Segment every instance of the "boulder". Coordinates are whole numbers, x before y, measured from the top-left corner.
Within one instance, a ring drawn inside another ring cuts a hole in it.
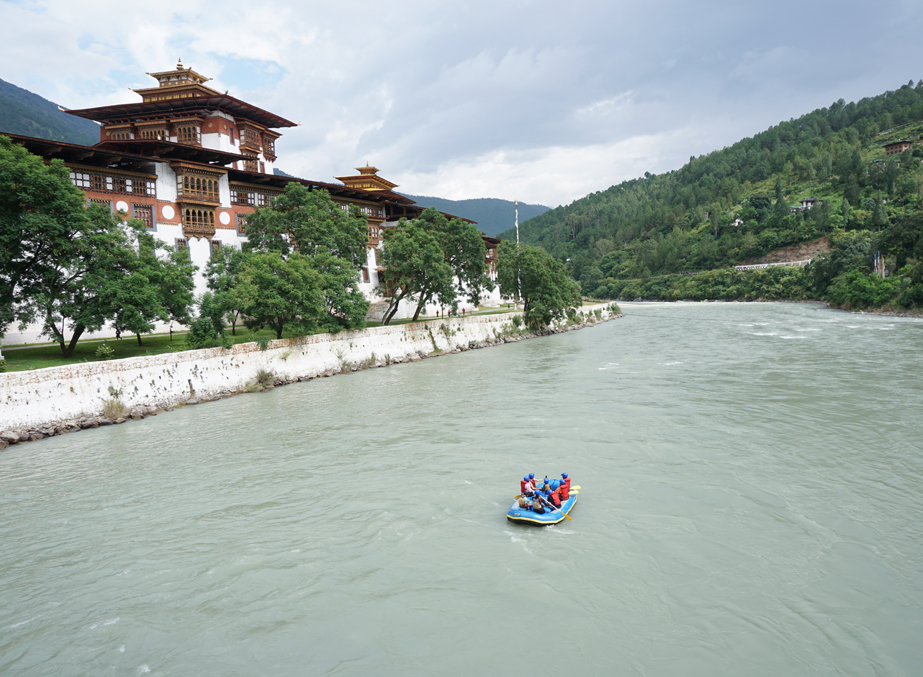
[[[188,405],[197,405],[200,401],[196,398],[190,398],[186,400],[185,404]]]
[[[14,444],[20,441],[20,437],[18,433],[10,431],[2,431],[0,434],[0,439],[8,444]]]
[[[43,439],[44,439],[45,436],[40,433],[36,432],[29,435],[28,441],[37,441]]]
[[[107,417],[102,417],[98,419],[98,425],[101,426],[106,426],[111,425],[113,424],[113,420]]]
[[[120,424],[125,423],[127,419],[123,418],[117,418],[112,422],[115,424]]]
[[[94,419],[87,419],[80,422],[79,425],[81,429],[85,429],[94,428],[98,427],[98,422]]]

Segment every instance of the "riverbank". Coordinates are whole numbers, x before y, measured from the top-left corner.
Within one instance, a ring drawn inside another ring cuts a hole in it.
[[[647,298],[639,297],[632,299],[619,298],[618,303],[675,303],[679,302],[690,303],[738,303],[742,304],[751,303],[782,303],[805,304],[819,304],[833,310],[838,310],[854,314],[910,318],[923,318],[923,309],[919,308],[907,309],[899,309],[873,308],[857,309],[849,307],[844,307],[828,301],[807,298],[795,299],[775,299],[771,298],[739,299],[716,298],[712,299],[673,299],[667,300],[659,298]]]
[[[441,356],[587,327],[617,317],[609,303],[582,307],[573,320],[564,320],[539,333],[520,332],[521,313],[456,318],[270,341],[264,350],[258,343],[240,343],[229,349],[216,348],[0,374],[0,447],[96,427],[123,423],[170,411],[176,407],[193,405],[246,393],[262,392],[282,385]]]

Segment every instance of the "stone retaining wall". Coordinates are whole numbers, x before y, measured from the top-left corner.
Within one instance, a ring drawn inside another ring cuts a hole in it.
[[[264,351],[257,343],[238,344],[229,349],[215,348],[0,374],[0,431],[26,433],[26,439],[103,425],[132,417],[139,418],[161,410],[285,383],[431,357],[526,338],[519,335],[512,321],[516,313],[428,321],[272,341]],[[565,323],[550,330],[557,332],[598,322],[593,311],[600,310],[600,320],[612,319],[607,304],[581,308],[584,323],[568,327]],[[107,399],[125,407],[122,417],[102,417]],[[0,447],[17,440],[9,439],[0,438]]]

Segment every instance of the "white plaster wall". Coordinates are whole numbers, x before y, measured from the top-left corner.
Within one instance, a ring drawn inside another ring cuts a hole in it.
[[[158,200],[162,200],[171,202],[175,202],[177,197],[176,182],[176,176],[174,172],[167,162],[155,162],[154,166],[157,177],[156,191]]]
[[[29,428],[101,413],[104,401],[116,393],[127,406],[149,405],[170,406],[184,401],[191,396],[205,396],[242,389],[255,378],[259,369],[269,370],[277,377],[289,379],[311,376],[356,365],[451,350],[496,337],[511,327],[512,313],[408,324],[274,341],[265,352],[255,343],[238,344],[229,350],[218,348],[91,363],[83,363],[30,371],[0,374],[0,430]],[[596,308],[603,309],[603,319],[610,317],[606,305],[581,308],[585,313]]]

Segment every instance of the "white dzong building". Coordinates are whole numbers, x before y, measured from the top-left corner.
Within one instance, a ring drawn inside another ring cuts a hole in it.
[[[100,123],[100,142],[90,147],[9,134],[11,139],[47,159],[60,158],[70,169],[73,183],[86,192],[88,202],[105,204],[110,210],[140,219],[161,242],[188,249],[192,261],[197,267],[196,294],[205,291],[204,269],[212,252],[223,246],[241,247],[246,240],[245,217],[280,193],[289,182],[296,181],[314,189],[324,189],[345,209],[355,204],[367,218],[368,236],[367,262],[361,273],[360,288],[373,303],[373,315],[382,302],[378,286],[381,261],[381,229],[395,225],[401,217],[414,218],[425,209],[393,190],[398,186],[379,176],[377,167],[359,167],[356,175],[337,177],[342,183],[328,183],[274,174],[280,130],[297,124],[205,85],[210,79],[179,63],[174,70],[148,74],[158,82],[153,87],[133,90],[141,101],[66,112]],[[498,239],[484,236],[490,274],[495,280]],[[483,303],[499,303],[499,291],[484,296]],[[4,343],[17,342],[11,332]]]

